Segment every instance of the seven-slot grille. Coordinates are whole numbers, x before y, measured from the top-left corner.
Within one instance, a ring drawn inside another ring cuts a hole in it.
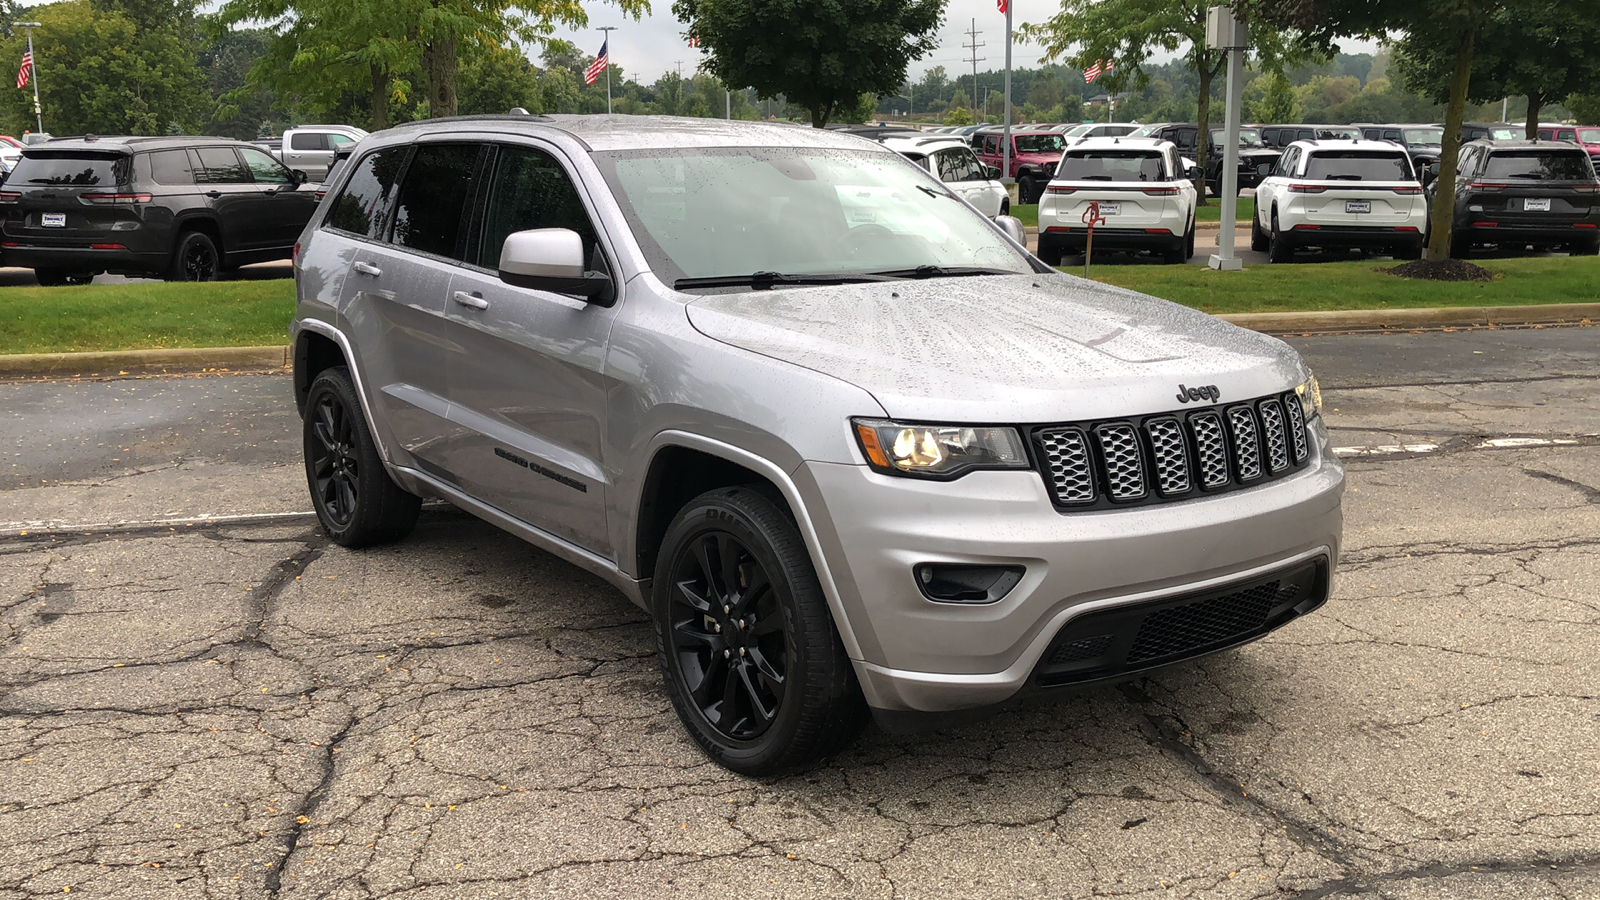
[[[1310,458],[1310,445],[1298,397],[1291,392],[1246,402],[1126,420],[1039,427],[1031,432],[1047,484],[1057,506],[1068,509],[1085,509],[1179,500],[1202,494],[1234,489],[1285,475],[1303,466]]]

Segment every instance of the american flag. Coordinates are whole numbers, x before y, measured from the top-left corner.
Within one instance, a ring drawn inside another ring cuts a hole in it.
[[[1114,63],[1101,60],[1096,62],[1088,68],[1084,70],[1083,75],[1086,83],[1092,83],[1102,74],[1109,74],[1113,71]]]
[[[598,55],[585,74],[585,85],[593,85],[598,77],[605,72],[609,65],[608,48],[608,38],[602,45]]]
[[[1002,14],[1007,12],[1009,4],[1008,0],[997,0],[998,9]]]
[[[688,46],[692,48],[698,48],[700,45],[699,39],[697,35],[690,35],[688,42]]]
[[[20,89],[26,87],[29,82],[33,65],[33,54],[30,46],[22,58],[21,64],[17,78],[17,87]]]

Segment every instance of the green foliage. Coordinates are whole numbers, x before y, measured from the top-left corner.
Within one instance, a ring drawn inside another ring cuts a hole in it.
[[[707,54],[703,68],[726,84],[752,85],[763,98],[782,94],[790,102],[808,110],[814,127],[821,128],[845,109],[854,109],[863,92],[888,95],[904,86],[909,63],[928,54],[936,45],[935,31],[943,19],[943,0],[815,0],[801,4],[790,0],[675,0],[672,11],[687,24]]]
[[[1600,125],[1600,92],[1584,94],[1574,94],[1567,97],[1566,104],[1579,124],[1590,125]]]
[[[1286,77],[1279,73],[1268,73],[1254,80],[1244,93],[1246,116],[1248,120],[1261,123],[1297,123],[1301,121],[1300,106],[1295,92]]]
[[[948,111],[944,119],[944,124],[948,126],[965,126],[975,124],[970,111],[962,106],[955,106]]]
[[[458,103],[459,114],[504,114],[514,107],[521,107],[536,114],[544,111],[537,73],[521,50],[501,45],[473,49],[462,62]]]
[[[55,134],[160,134],[191,129],[202,112],[205,82],[196,62],[193,31],[182,17],[144,27],[120,9],[86,0],[70,0],[31,8],[28,14],[42,26],[35,30],[35,62],[45,128]],[[32,89],[5,91],[0,97],[0,119],[12,133],[36,129]],[[25,29],[0,42],[0,59],[19,61],[26,46]]]
[[[878,100],[877,96],[871,93],[862,93],[856,98],[856,102],[852,105],[841,105],[838,110],[837,121],[853,124],[861,124],[875,117]]]

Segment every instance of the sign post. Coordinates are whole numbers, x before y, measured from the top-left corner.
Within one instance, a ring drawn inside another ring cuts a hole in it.
[[[1209,8],[1207,24],[1207,48],[1225,51],[1228,55],[1228,67],[1224,146],[1221,174],[1222,204],[1217,253],[1210,257],[1208,266],[1221,271],[1235,271],[1243,268],[1243,261],[1234,255],[1238,185],[1238,156],[1243,84],[1243,55],[1248,42],[1248,30],[1234,15],[1231,6],[1217,6]],[[1197,160],[1198,164],[1205,166],[1205,160]]]

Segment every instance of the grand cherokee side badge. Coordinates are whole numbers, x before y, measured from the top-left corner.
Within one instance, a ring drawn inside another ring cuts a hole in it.
[[[1220,389],[1215,385],[1209,385],[1198,387],[1190,387],[1180,384],[1178,388],[1177,399],[1180,403],[1187,403],[1207,399],[1214,403],[1220,399]]]

